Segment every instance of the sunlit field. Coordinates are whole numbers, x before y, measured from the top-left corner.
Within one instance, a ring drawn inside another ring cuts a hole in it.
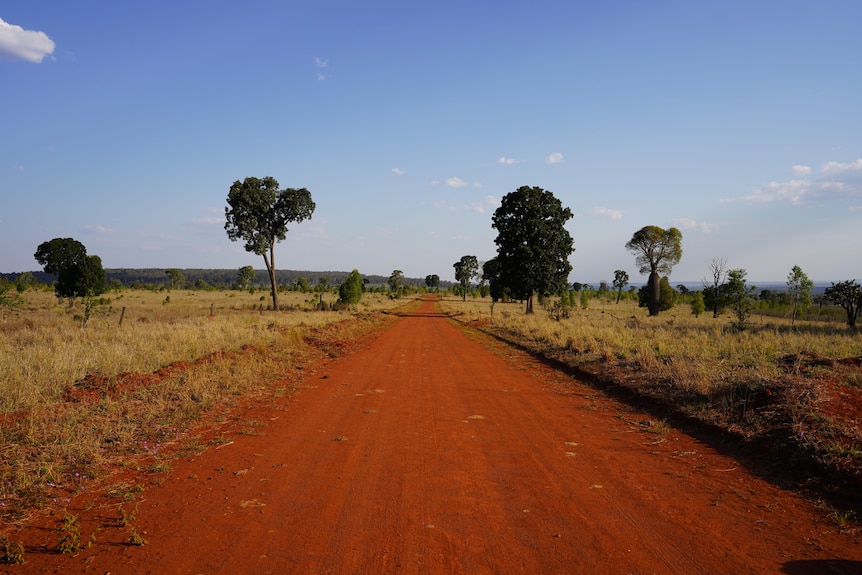
[[[22,293],[24,305],[0,313],[0,520],[21,521],[33,510],[59,503],[65,495],[120,468],[145,466],[155,472],[169,467],[166,448],[177,449],[178,442],[192,441],[192,449],[206,448],[185,437],[187,430],[205,414],[227,412],[241,400],[290,394],[305,362],[333,354],[342,341],[353,341],[387,320],[377,312],[404,305],[406,301],[368,292],[353,310],[330,310],[338,295],[312,293],[285,292],[279,295],[280,312],[267,311],[271,303],[269,292],[124,290],[109,292],[85,326],[79,302],[72,307],[49,291],[31,289]]]
[[[226,291],[171,291],[125,290],[105,294],[106,301],[83,328],[79,303],[70,308],[65,300],[59,301],[51,291],[28,290],[24,295],[25,306],[13,312],[3,312],[0,320],[0,412],[26,409],[55,400],[67,385],[90,374],[109,375],[125,372],[149,373],[176,361],[191,361],[219,351],[232,351],[248,345],[267,345],[292,328],[323,325],[349,317],[351,311],[315,311],[320,302],[320,294],[288,292],[279,295],[280,312],[265,311],[272,301],[268,292]],[[356,308],[358,312],[385,309],[402,303],[379,294],[366,294]],[[322,296],[325,305],[335,302],[338,295],[327,293]]]
[[[525,316],[523,303],[497,303],[492,310],[489,298],[467,298],[466,302],[450,296],[441,302],[446,310],[459,314],[462,321],[478,320],[490,322],[493,326],[514,333],[545,348],[568,352],[569,360],[578,365],[597,361],[622,363],[638,370],[648,370],[656,383],[696,394],[710,395],[731,385],[763,386],[784,375],[778,364],[779,359],[805,352],[832,359],[862,356],[862,333],[839,322],[809,321],[796,320],[792,325],[788,318],[754,315],[750,328],[742,332],[733,328],[730,311],[715,319],[708,312],[694,318],[688,305],[679,305],[654,317],[648,317],[646,308],[640,308],[631,300],[614,303],[613,299],[596,298],[590,300],[587,308],[572,307],[567,319],[554,320],[554,315],[537,307],[534,314]]]

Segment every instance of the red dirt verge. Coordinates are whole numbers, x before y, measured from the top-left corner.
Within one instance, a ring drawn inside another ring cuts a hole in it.
[[[119,493],[72,502],[69,512],[79,516],[82,540],[98,529],[94,545],[72,554],[57,553],[58,517],[10,534],[26,546],[26,564],[0,567],[2,573],[186,574],[255,573],[418,574],[422,573],[517,574],[585,573],[600,574],[862,574],[860,536],[802,498],[749,473],[744,466],[701,442],[616,401],[527,355],[450,321],[430,301],[342,357],[309,370],[298,394],[244,408],[246,427],[227,442],[174,461],[167,473],[141,476],[122,512]],[[143,547],[130,544],[131,532],[147,540]]]

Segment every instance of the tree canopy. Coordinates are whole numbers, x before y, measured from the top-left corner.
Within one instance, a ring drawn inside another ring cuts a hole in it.
[[[495,257],[485,262],[482,267],[482,271],[483,279],[488,282],[489,288],[489,293],[494,303],[504,298],[505,292],[505,288],[501,276],[502,270],[499,260]]]
[[[37,262],[42,265],[45,272],[57,275],[57,280],[55,284],[55,293],[60,297],[73,298],[77,297],[88,298],[104,293],[106,284],[106,275],[99,257],[94,255],[87,255],[86,249],[83,244],[71,238],[56,238],[39,245],[34,255]]]
[[[615,270],[614,275],[613,285],[617,290],[617,296],[616,303],[618,304],[620,300],[622,291],[628,284],[630,279],[628,273],[624,270]]]
[[[247,177],[241,182],[237,179],[230,188],[227,198],[228,205],[225,209],[226,220],[225,229],[230,240],[234,241],[243,240],[246,251],[262,255],[270,278],[274,311],[278,309],[277,288],[275,273],[274,248],[276,243],[285,239],[289,223],[297,223],[311,218],[316,206],[312,200],[310,192],[304,188],[279,190],[279,184],[274,177],[259,178]]]
[[[498,247],[497,261],[500,267],[500,278],[504,286],[508,287],[514,297],[527,300],[525,313],[533,313],[533,294],[547,295],[561,291],[567,284],[572,267],[568,259],[574,250],[572,237],[564,226],[573,213],[567,208],[550,192],[538,187],[523,186],[501,198],[501,205],[492,216],[492,225],[498,232],[495,242]]]
[[[344,304],[349,305],[354,305],[360,302],[363,292],[363,284],[361,276],[358,270],[354,269],[343,283],[339,287],[339,301]]]
[[[640,273],[649,275],[648,284],[648,302],[649,316],[658,315],[661,305],[660,281],[661,276],[668,276],[673,268],[680,260],[682,256],[682,250],[681,245],[682,235],[680,231],[673,227],[665,230],[657,226],[646,226],[635,233],[625,247],[636,256],[636,260]]]
[[[792,305],[791,326],[799,312],[811,305],[812,301],[811,294],[814,284],[799,266],[793,266],[787,278],[788,293],[790,297]]]
[[[42,265],[45,272],[56,275],[55,292],[59,297],[73,298],[80,295],[78,285],[80,270],[86,260],[87,254],[85,246],[80,242],[71,238],[55,238],[39,245],[34,255],[37,262]]]
[[[393,270],[393,271],[388,279],[388,284],[391,290],[395,296],[398,296],[400,293],[404,284],[405,279],[402,270],[397,270]]]
[[[460,283],[463,299],[465,302],[467,293],[469,289],[471,279],[478,275],[479,265],[476,256],[470,255],[465,255],[457,262],[453,266],[455,270],[455,278]]]
[[[832,283],[830,287],[825,289],[824,296],[827,300],[843,308],[846,313],[848,326],[852,328],[856,327],[856,321],[862,307],[862,287],[854,280],[848,280],[837,283]]]

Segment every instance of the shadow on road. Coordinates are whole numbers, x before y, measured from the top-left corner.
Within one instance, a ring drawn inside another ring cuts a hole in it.
[[[862,561],[846,560],[834,559],[836,560],[800,560],[788,561],[782,565],[781,572],[788,575],[854,575],[862,573]]]

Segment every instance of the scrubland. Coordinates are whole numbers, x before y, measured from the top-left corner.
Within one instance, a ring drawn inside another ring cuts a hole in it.
[[[0,519],[12,522],[23,519],[32,510],[48,506],[120,468],[145,466],[157,470],[169,465],[161,453],[191,441],[185,433],[202,417],[226,412],[241,398],[288,393],[306,363],[338,352],[339,347],[384,320],[379,312],[405,303],[379,294],[366,294],[354,310],[331,311],[328,306],[338,298],[334,293],[323,294],[323,312],[319,293],[280,293],[280,312],[267,311],[271,301],[268,292],[123,290],[106,293],[85,327],[82,322],[80,305],[57,299],[52,292],[30,289],[23,294],[24,306],[0,312]]]

